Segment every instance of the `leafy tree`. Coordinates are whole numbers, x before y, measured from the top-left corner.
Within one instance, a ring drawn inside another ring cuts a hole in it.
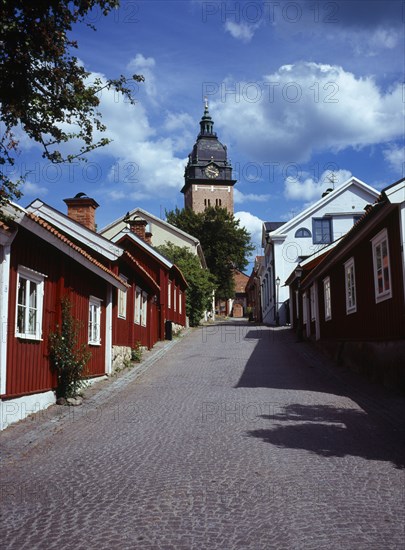
[[[250,235],[244,227],[240,227],[240,222],[224,208],[217,208],[211,207],[200,213],[196,213],[190,209],[175,210],[166,213],[167,221],[172,224],[199,239],[204,252],[208,268],[215,277],[217,285],[217,297],[224,299],[233,298],[235,289],[233,274],[235,268],[242,271],[248,264],[248,254],[254,250],[250,240]]]
[[[212,305],[212,293],[215,288],[215,284],[213,276],[206,270],[201,267],[198,257],[185,247],[180,247],[168,242],[158,247],[159,251],[172,262],[176,264],[181,270],[189,286],[187,290],[186,311],[191,326],[197,326],[200,322],[206,310],[210,310]]]
[[[73,52],[78,46],[76,41],[68,37],[75,23],[84,23],[95,31],[95,26],[86,22],[86,17],[93,8],[98,7],[105,16],[110,10],[119,6],[119,0],[0,0],[0,170],[0,206],[22,195],[18,187],[24,179],[13,181],[7,176],[5,168],[14,165],[21,131],[43,146],[42,156],[52,162],[71,161],[98,147],[106,145],[109,141],[105,136],[96,142],[93,135],[94,131],[105,131],[98,108],[100,101],[97,93],[104,89],[114,89],[122,93],[130,102],[134,103],[128,81],[124,76],[106,81],[96,78],[90,83],[90,76]],[[80,140],[77,154],[67,155],[65,159],[57,146],[73,139]],[[144,80],[142,76],[135,75],[131,78],[139,82]]]

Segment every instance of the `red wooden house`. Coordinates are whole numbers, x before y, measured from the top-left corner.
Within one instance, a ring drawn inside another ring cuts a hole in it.
[[[151,244],[151,237],[145,233],[147,222],[139,217],[128,221],[128,227],[118,232],[111,240],[124,249],[127,253],[136,258],[145,271],[151,276],[160,290],[155,299],[156,309],[156,319],[155,334],[158,339],[164,339],[170,325],[182,327],[186,326],[186,310],[185,305],[187,284],[182,273],[176,265],[172,263],[155,249]]]
[[[7,213],[14,219],[0,226],[1,284],[1,299],[2,335],[0,349],[0,382],[1,428],[55,402],[54,390],[57,378],[51,373],[48,352],[48,335],[61,320],[61,298],[67,295],[71,302],[73,315],[82,322],[81,340],[87,343],[92,355],[88,365],[88,377],[97,377],[109,371],[111,354],[111,310],[113,290],[126,291],[127,285],[110,269],[43,219],[18,207],[10,206]]]
[[[290,301],[295,304],[293,314],[295,328],[302,329],[304,336],[318,341],[333,352],[340,361],[388,385],[405,388],[405,273],[404,250],[405,220],[405,178],[383,190],[377,202],[367,207],[366,212],[353,228],[332,247],[317,258],[309,258],[300,266],[305,269],[300,282],[293,273],[287,282],[290,286]]]
[[[112,301],[112,331],[113,367],[122,365],[123,361],[130,358],[131,349],[139,345],[151,348],[157,341],[165,339],[165,322],[168,321],[185,326],[185,291],[187,284],[178,268],[165,259],[147,243],[143,224],[143,234],[136,223],[139,237],[129,230],[121,231],[110,241],[96,232],[95,211],[98,205],[94,200],[84,195],[64,200],[69,208],[66,216],[37,199],[28,208],[71,237],[97,257],[129,286],[128,292],[115,291]]]

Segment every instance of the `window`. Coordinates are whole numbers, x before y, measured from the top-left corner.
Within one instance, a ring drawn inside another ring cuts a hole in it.
[[[168,309],[172,308],[171,307],[171,293],[172,287],[172,283],[169,279],[168,286]]]
[[[93,296],[90,296],[89,301],[89,315],[88,332],[89,344],[94,345],[101,345],[101,333],[100,329],[101,309],[101,300]]]
[[[134,317],[134,321],[136,324],[140,324],[141,320],[141,296],[142,292],[140,288],[136,286],[135,297]]]
[[[313,322],[316,318],[316,307],[315,300],[316,302],[315,293],[315,285],[312,285],[310,288],[310,305],[311,315],[311,319]]]
[[[374,274],[375,298],[377,303],[392,297],[392,290],[390,268],[389,248],[387,230],[385,229],[371,240],[372,246]]]
[[[354,259],[352,258],[344,264],[345,274],[345,281],[346,303],[346,313],[349,314],[357,311],[356,300],[355,273]]]
[[[301,228],[297,230],[295,234],[295,238],[304,238],[311,237],[312,235],[309,229],[305,228]]]
[[[141,317],[141,324],[142,326],[146,326],[147,322],[147,293],[144,291],[142,291],[142,298]]]
[[[118,289],[118,317],[124,319],[126,318],[127,300],[127,292],[120,289]],[[120,275],[120,279],[124,281],[125,282],[127,282],[127,278],[121,274]]]
[[[216,205],[217,207],[221,207],[222,205],[222,200],[220,199],[216,199]]]
[[[179,289],[179,313],[181,316],[182,312],[182,293]]]
[[[174,295],[173,302],[174,310],[176,313],[177,309],[177,289],[175,285],[174,287]]]
[[[331,294],[330,279],[331,278],[327,277],[323,280],[324,292],[324,302],[325,320],[331,320],[332,316],[331,307]]]
[[[42,336],[42,320],[44,281],[45,276],[35,271],[19,265],[17,276],[16,332],[17,337],[36,340],[40,340]]]
[[[211,205],[211,200],[209,199],[204,199],[204,206],[206,207],[210,207]]]
[[[302,297],[303,309],[303,323],[306,324],[308,319],[307,308],[307,293],[305,292]]]
[[[332,242],[332,235],[331,218],[315,218],[311,221],[313,221],[313,244],[326,244]]]

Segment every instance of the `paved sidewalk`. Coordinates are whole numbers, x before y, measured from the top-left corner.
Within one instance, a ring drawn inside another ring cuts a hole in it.
[[[55,407],[48,415],[21,423],[0,434],[4,457],[1,469],[1,538],[4,549],[58,549],[72,546],[76,549],[224,550],[323,549],[364,550],[403,549],[405,540],[404,399],[336,367],[306,343],[297,343],[288,329],[253,326],[243,322],[229,322],[193,330],[166,350],[156,350],[146,370],[126,373],[93,389],[81,407]]]

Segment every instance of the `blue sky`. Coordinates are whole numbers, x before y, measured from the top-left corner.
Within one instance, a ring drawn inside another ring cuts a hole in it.
[[[352,175],[380,189],[404,176],[404,107],[405,103],[404,50],[405,3],[401,1],[367,1],[319,2],[315,0],[288,2],[145,1],[122,0],[121,7],[105,18],[96,9],[91,18],[98,32],[80,26],[73,31],[79,43],[78,56],[88,70],[103,78],[136,73],[145,75],[146,83],[133,85],[137,103],[134,107],[112,92],[103,93],[100,107],[112,144],[88,155],[88,163],[56,167],[42,161],[40,148],[22,139],[16,170],[30,170],[21,205],[25,206],[38,197],[65,213],[64,199],[83,191],[98,202],[97,223],[100,228],[138,205],[160,217],[167,210],[184,206],[181,191],[186,160],[198,134],[204,96],[208,97],[214,128],[221,142],[226,144],[238,183],[235,187],[235,214],[251,232],[260,255],[260,222],[287,220],[319,197],[330,184],[329,177],[333,170],[336,184]]]

